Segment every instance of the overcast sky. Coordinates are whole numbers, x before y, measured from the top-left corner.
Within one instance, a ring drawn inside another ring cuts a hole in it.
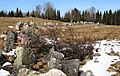
[[[106,10],[112,9],[113,11],[119,9],[120,9],[120,0],[0,0],[0,10],[10,11],[11,10],[15,11],[17,7],[23,11],[23,12],[27,12],[28,10],[31,11],[36,8],[34,7],[39,4],[42,6],[43,9],[44,7],[43,8],[44,4],[47,2],[51,2],[54,6],[56,9],[60,10],[62,15],[69,10],[73,9],[75,7],[81,11],[89,8],[93,6],[94,7],[98,10],[100,10],[102,13],[105,9]]]

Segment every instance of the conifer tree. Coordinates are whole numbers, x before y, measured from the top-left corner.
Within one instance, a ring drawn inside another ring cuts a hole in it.
[[[66,22],[70,22],[70,13],[69,10],[66,14],[65,12],[64,21]]]
[[[11,11],[11,17],[14,17],[14,13],[15,12]]]
[[[18,7],[17,7],[15,15],[15,17],[19,17],[19,11]]]
[[[56,16],[57,20],[59,20],[61,19],[60,13],[60,10],[57,10],[57,18]]]
[[[21,10],[19,12],[19,17],[23,17],[23,14]]]
[[[108,24],[111,25],[112,25],[112,20],[113,22],[112,17],[112,10],[110,8],[108,18]]]
[[[29,10],[26,14],[26,17],[29,17]]]
[[[117,10],[116,19],[116,24],[119,25],[120,25],[120,10]]]

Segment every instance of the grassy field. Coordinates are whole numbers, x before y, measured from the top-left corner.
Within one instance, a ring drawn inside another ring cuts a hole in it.
[[[23,21],[32,21],[40,23],[48,22],[59,23],[63,23],[59,21],[49,20],[47,20],[39,18],[35,18],[29,17],[22,18],[8,17],[0,17],[0,28],[1,26],[0,31],[1,34],[2,29],[6,29],[6,27],[10,25],[14,25],[15,26],[17,22],[21,21],[25,22]]]
[[[53,32],[52,35],[50,31],[50,35],[53,36],[54,36],[62,38],[64,40],[70,40],[74,41],[73,40],[77,42],[78,42],[78,40],[86,41],[90,41],[103,40],[111,40],[116,39],[120,40],[120,26],[116,26],[104,25],[79,25],[77,26],[65,26],[52,28],[52,33]],[[54,33],[53,31],[54,30]],[[65,31],[62,31],[63,30]]]
[[[71,29],[76,37],[81,38],[85,37],[89,39],[89,38],[93,40],[97,40],[110,39],[120,39],[120,26],[116,26],[102,25],[82,25],[78,26],[72,26],[68,28],[73,28]],[[67,28],[66,26],[65,28]]]
[[[99,40],[108,39],[108,40],[113,39],[119,39],[120,41],[120,26],[101,25],[97,25],[93,24],[95,25],[86,25],[70,26],[52,27],[48,29],[48,28],[45,27],[41,29],[46,29],[45,32],[47,31],[47,35],[48,34],[51,36],[55,36],[61,38],[63,40],[71,40],[69,39],[74,40],[91,40],[91,41],[95,40]],[[1,34],[3,30],[8,29],[7,25],[8,26],[11,25],[15,26],[16,23],[20,21],[34,21],[40,23],[47,22],[60,23],[64,23],[59,21],[48,20],[37,18],[30,18],[32,17],[24,18],[14,18],[8,17],[2,18],[1,16],[0,21],[0,34]],[[0,40],[0,44],[4,42]],[[40,26],[39,28],[41,28]]]
[[[47,20],[38,18],[34,18],[30,17],[22,18],[8,17],[0,17],[0,33],[1,35],[3,31],[9,28],[7,27],[12,25],[15,26],[17,22],[21,21],[25,22],[23,21],[32,21],[40,23],[48,22],[59,23],[63,23],[63,22],[51,20]],[[3,46],[3,42],[4,43],[2,39],[0,39],[0,48],[2,44]]]

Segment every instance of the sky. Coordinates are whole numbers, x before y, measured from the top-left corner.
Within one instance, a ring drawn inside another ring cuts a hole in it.
[[[8,11],[12,11],[11,10],[15,11],[17,7],[23,11],[23,12],[32,11],[34,8],[35,10],[36,5],[40,4],[42,7],[43,10],[45,3],[49,2],[53,4],[54,7],[58,10],[60,10],[62,15],[66,14],[64,13],[68,11],[69,11],[74,8],[76,8],[80,10],[81,11],[85,10],[91,7],[95,7],[97,9],[95,10],[100,10],[102,13],[105,9],[106,10],[112,9],[114,11],[118,9],[120,9],[120,0],[1,0],[0,3],[0,10]]]

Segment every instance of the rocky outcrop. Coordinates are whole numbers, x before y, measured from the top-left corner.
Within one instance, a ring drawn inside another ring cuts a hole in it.
[[[111,51],[110,53],[107,53],[108,55],[113,56],[120,56],[120,53],[118,52]]]
[[[14,60],[13,69],[13,73],[11,73],[15,76],[17,76],[18,72],[19,74],[19,69],[23,67],[24,66],[28,67],[30,64],[34,63],[34,59],[35,61],[33,54],[28,48],[22,47],[17,47],[15,53],[16,55],[16,59]]]
[[[1,54],[0,59],[0,68],[1,68],[3,64],[7,61],[5,56]]]
[[[87,70],[87,71],[82,73],[80,76],[94,76],[92,71],[91,70]]]
[[[79,59],[65,60],[63,59],[64,55],[63,54],[56,51],[54,51],[54,47],[52,47],[49,52],[47,60],[48,60],[48,68],[50,69],[54,69],[55,68],[61,70],[68,76],[78,76],[79,68],[80,60]],[[44,58],[44,60],[45,60],[45,59]]]
[[[7,62],[3,64],[2,67],[3,69],[7,71],[11,74],[13,70],[13,67],[11,63]]]
[[[32,52],[30,52],[27,48],[21,47],[17,47],[15,52],[16,56],[16,58],[14,62],[14,66],[16,66],[18,68],[22,66],[23,65],[31,65],[29,64],[34,63],[34,59],[35,60]]]
[[[37,36],[34,34],[32,26],[33,27],[34,27],[39,24],[35,23],[36,22],[18,22],[16,25],[16,30],[22,31],[23,32],[34,41],[35,40],[37,39]]]
[[[54,45],[49,51],[48,58],[47,58],[49,62],[48,63],[48,67],[49,69],[58,68],[59,66],[59,62],[61,62],[61,59],[65,56],[63,54],[56,51],[54,51]]]
[[[18,22],[16,25],[15,29],[17,30],[13,31],[12,32],[9,28],[9,31],[5,32],[6,36],[5,41],[6,45],[5,50],[7,50],[9,51],[14,48],[15,49],[16,47],[16,49],[15,53],[16,57],[12,56],[7,57],[7,60],[12,63],[13,63],[13,75],[16,76],[35,76],[40,75],[38,76],[43,76],[48,75],[46,76],[51,76],[51,72],[52,74],[52,76],[59,76],[59,74],[61,74],[60,76],[78,76],[80,60],[82,61],[87,56],[92,56],[93,52],[93,48],[92,45],[88,44],[79,44],[81,43],[75,44],[73,46],[72,42],[68,42],[63,45],[62,41],[58,42],[57,37],[51,36],[48,35],[49,30],[48,28],[48,31],[40,30],[37,26],[39,24],[32,22]],[[44,72],[45,74],[38,74],[42,72],[42,73]],[[8,66],[4,68],[8,68],[7,69],[11,66]],[[36,71],[31,71],[30,69],[34,70]],[[43,36],[43,31],[44,31],[44,35]],[[47,71],[49,72],[45,73]],[[63,74],[64,71],[65,74]],[[47,31],[47,35],[46,33]],[[55,46],[55,50],[54,48]],[[62,70],[63,72],[61,72]],[[2,60],[3,62],[3,59]],[[23,68],[24,67],[26,68]],[[19,70],[20,69],[22,70]],[[38,71],[40,72],[37,72]]]
[[[113,64],[111,64],[111,66],[116,68],[119,69],[120,69],[120,61],[117,62]]]
[[[120,76],[120,61],[117,62],[113,64],[111,64],[111,65],[108,69],[107,71],[110,72],[116,72],[116,74],[112,74],[111,76]]]
[[[68,76],[60,70],[56,69],[52,69],[50,70],[46,73],[39,73],[41,72],[31,70],[26,68],[23,68],[19,70],[18,76]]]
[[[120,73],[115,73],[117,74],[110,75],[113,76],[120,76]]]
[[[68,75],[66,76],[78,76],[80,64],[80,60],[78,59],[73,59],[69,60],[65,60],[61,61],[59,65],[58,64],[59,68],[60,69],[66,74]],[[61,65],[61,66],[60,67],[60,65]]]
[[[16,39],[16,34],[11,30],[10,30],[6,32],[6,36],[7,34],[5,41],[5,50],[11,51],[14,47],[14,43]]]

